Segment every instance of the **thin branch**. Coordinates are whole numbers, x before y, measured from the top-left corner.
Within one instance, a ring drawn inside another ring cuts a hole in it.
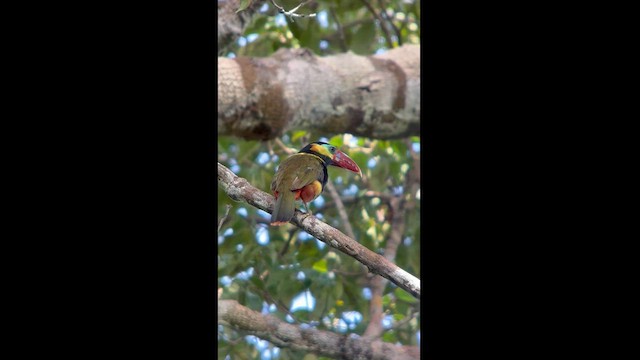
[[[385,20],[386,18],[388,22],[394,31],[398,40],[398,46],[402,46],[402,39],[400,31],[397,26],[393,23],[392,18],[390,18],[386,10],[387,6],[385,2],[382,0],[378,0],[379,5],[380,3],[381,10],[381,14],[384,14]],[[406,16],[405,19],[407,18]]]
[[[300,14],[296,13],[297,10],[304,5],[310,1],[311,0],[304,1],[290,11],[287,11],[282,7],[278,5],[272,0],[271,1],[271,3],[277,8],[279,12],[290,18],[292,22],[295,22],[293,18],[296,17],[315,17],[317,13],[307,14]]]
[[[370,321],[363,335],[365,337],[376,338],[382,335],[383,332],[382,321],[384,317],[383,310],[382,298],[384,294],[384,290],[387,284],[387,280],[380,277],[375,277],[370,280],[370,286],[372,294],[372,298],[370,304]],[[391,200],[391,210],[392,214],[391,229],[384,251],[384,257],[391,262],[394,261],[398,246],[401,242],[405,227],[405,213],[402,206],[404,202],[397,198]]]
[[[401,197],[392,198],[390,202],[390,209],[392,218],[391,223],[391,230],[385,247],[384,256],[387,260],[393,262],[397,253],[397,249],[402,241],[406,226],[406,213],[415,207],[415,192],[420,182],[419,173],[420,169],[419,156],[411,150],[411,155],[412,165],[405,178],[404,188],[407,195]],[[387,282],[385,278],[375,277],[370,280],[370,286],[372,294],[372,298],[370,304],[370,321],[362,336],[376,338],[382,335],[383,331],[382,322],[384,316],[383,311],[382,299]],[[411,142],[407,141],[406,146],[412,150]]]
[[[323,356],[345,359],[380,360],[392,359],[401,360],[412,360],[420,358],[420,349],[416,346],[399,346],[378,340],[371,340],[347,334],[339,334],[329,331],[323,331],[307,325],[303,326],[290,324],[282,321],[271,315],[264,315],[241,305],[236,300],[221,300],[218,304],[218,324],[227,325],[237,330],[247,332],[270,342],[279,347],[314,353]]]
[[[274,141],[276,144],[288,154],[292,154],[297,152],[295,149],[291,148],[284,144],[280,138],[275,138]]]
[[[413,310],[410,314],[403,319],[395,323],[389,328],[384,330],[386,332],[392,330],[396,330],[402,327],[416,317],[419,313],[420,312],[413,312]]]
[[[329,180],[326,185],[327,190],[328,189],[330,194],[334,201],[339,215],[343,224],[346,235],[350,236],[351,238],[355,239],[356,237],[350,222],[346,211],[343,203],[337,191],[333,185]]]
[[[288,249],[294,238],[294,236],[298,229],[296,228],[291,228],[288,232],[288,239],[282,249],[279,253],[279,258],[282,258],[286,253]]]
[[[283,304],[280,300],[273,298],[269,292],[265,289],[259,289],[251,284],[250,287],[254,292],[262,294],[266,301],[274,304],[283,312],[288,315],[293,319],[295,323],[303,323],[307,324],[310,322],[300,320],[291,312],[287,306]]]
[[[226,206],[225,204],[226,212],[225,210],[225,215],[220,219],[218,227],[218,232],[220,232],[220,230],[223,224],[226,220],[228,216],[230,210],[232,206],[228,204]]]
[[[378,254],[373,252],[345,234],[318,219],[314,216],[296,210],[292,223],[316,238],[352,257],[366,266],[370,272],[383,276],[418,299],[420,299],[420,280]],[[271,213],[275,202],[273,196],[252,186],[246,179],[239,177],[223,165],[218,162],[218,182],[229,197],[235,201],[243,201],[255,207]]]
[[[368,19],[359,19],[343,24],[338,25],[343,31],[362,24],[371,20],[367,18]],[[336,41],[336,39],[340,40],[340,37],[345,35],[338,32],[333,33],[325,35],[324,35],[319,39],[331,42]],[[349,49],[347,48],[348,49],[343,51],[345,52]],[[336,22],[337,24],[337,19]]]
[[[348,50],[345,37],[344,29],[336,13],[334,7],[336,6],[331,6],[329,9],[330,13],[334,20],[337,26],[337,31],[339,42],[340,47],[343,52],[347,52]]]
[[[367,8],[374,16],[379,22],[381,28],[388,45],[389,49],[390,49],[394,48],[392,40],[389,33],[387,29],[384,25],[384,21],[381,17],[367,0],[361,0]]]

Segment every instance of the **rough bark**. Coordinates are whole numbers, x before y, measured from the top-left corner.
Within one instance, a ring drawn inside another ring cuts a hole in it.
[[[280,347],[284,347],[296,350],[310,352],[320,355],[338,359],[371,360],[385,360],[389,359],[400,360],[420,359],[420,349],[415,346],[400,346],[380,341],[373,341],[353,335],[343,335],[316,329],[308,326],[288,324],[270,315],[264,315],[243,306],[234,300],[221,300],[218,304],[218,323],[230,326],[235,329],[247,332],[268,341]]]
[[[341,232],[311,215],[303,213],[296,209],[295,215],[291,222],[316,238],[352,257],[366,266],[371,273],[377,274],[386,278],[418,299],[420,299],[420,280],[380,255],[370,250]],[[275,202],[273,196],[254,187],[245,179],[237,176],[222,164],[218,163],[218,182],[230,198],[236,201],[243,201],[258,208],[271,213]]]
[[[274,138],[291,129],[319,129],[328,134],[346,133],[380,139],[400,138],[418,134],[420,129],[420,47],[416,45],[405,45],[380,55],[360,56],[350,53],[324,57],[316,56],[306,49],[281,49],[268,58],[218,58],[218,135],[232,135],[246,139],[266,140]]]

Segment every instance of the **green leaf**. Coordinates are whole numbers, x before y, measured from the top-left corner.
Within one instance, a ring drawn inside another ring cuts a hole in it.
[[[323,259],[320,260],[314,263],[312,267],[315,270],[321,273],[326,273],[327,271],[327,260],[323,258]]]
[[[362,55],[370,55],[372,46],[375,43],[376,29],[375,23],[371,20],[366,22],[358,28],[353,37],[351,43],[351,49],[354,53]]]
[[[251,6],[252,0],[241,0],[241,2],[239,8],[236,12],[237,13],[246,9],[250,4]]]
[[[288,28],[296,39],[297,39],[299,43],[303,36],[305,31],[296,21],[292,22],[290,18],[286,16],[285,16]]]
[[[368,155],[362,152],[358,152],[352,151],[348,154],[358,165],[362,170],[364,172],[368,169],[367,167],[367,163],[369,159]]]
[[[387,294],[382,297],[382,302],[383,306],[388,306],[390,304],[391,300],[391,294]]]
[[[339,148],[341,148],[343,145],[343,139],[344,137],[341,133],[340,135],[336,135],[330,138],[328,142],[333,145],[334,145]]]
[[[397,342],[397,338],[395,332],[391,330],[392,331],[388,331],[385,333],[384,334],[382,338],[384,342],[393,343]]]
[[[263,299],[258,296],[252,293],[248,292],[246,298],[246,306],[251,309],[258,311],[260,311],[262,307]]]
[[[394,293],[399,300],[409,303],[417,303],[415,302],[419,301],[410,294],[404,290],[400,288],[395,288]]]
[[[294,131],[291,137],[291,142],[294,142],[301,138],[307,134],[307,132],[303,130],[299,130],[301,131]]]
[[[264,285],[263,280],[262,280],[257,276],[251,276],[249,280],[251,283],[259,289],[264,290]]]
[[[277,298],[284,303],[288,303],[291,298],[298,292],[302,290],[301,289],[299,282],[287,280],[283,280],[277,285],[275,294],[278,294]]]
[[[302,31],[298,38],[300,42],[300,46],[308,49],[312,50],[313,53],[317,54],[320,50],[319,44],[320,40],[320,30],[318,22],[312,18],[307,19],[303,19],[300,21],[296,20],[296,24],[300,24]]]
[[[268,20],[270,20],[270,18],[266,16],[255,16],[253,21],[252,21],[251,25],[248,26],[245,31],[245,34],[258,33],[263,32]]]
[[[320,252],[317,247],[314,241],[307,241],[302,243],[300,247],[296,256],[297,260],[301,262],[308,262],[306,261],[319,258]]]
[[[341,281],[336,281],[334,286],[334,290],[335,298],[341,301],[344,290],[343,282]]]

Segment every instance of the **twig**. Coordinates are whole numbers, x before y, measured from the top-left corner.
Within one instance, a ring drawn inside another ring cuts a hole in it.
[[[218,227],[218,232],[220,232],[220,230],[225,220],[226,220],[230,210],[232,206],[228,204],[226,204],[225,207],[226,208],[225,215],[220,219]]]
[[[359,19],[343,24],[339,25],[342,29],[343,30],[352,28],[352,27],[360,25],[366,22],[370,21],[370,19]],[[339,39],[342,34],[338,33],[339,32],[335,32],[331,34],[324,35],[319,39],[323,40],[330,41],[330,42],[335,40],[337,38]]]
[[[329,180],[326,185],[326,187],[329,191],[330,194],[334,201],[339,215],[343,224],[346,235],[350,236],[350,237],[355,239],[356,237],[350,222],[346,211],[343,203],[337,191],[333,185]]]
[[[412,320],[420,312],[411,312],[410,314],[400,321],[399,321],[391,326],[390,328],[384,330],[386,331],[395,330],[402,327],[403,326]]]
[[[386,278],[418,299],[420,299],[420,280],[378,254],[373,252],[345,234],[318,219],[314,216],[296,210],[291,222],[317,239],[346,254],[368,267],[369,271]],[[223,165],[218,162],[218,182],[228,196],[235,201],[243,201],[267,212],[272,212],[275,202],[273,196],[252,186],[246,179],[239,177]]]
[[[288,231],[288,233],[289,237],[281,251],[279,253],[279,257],[282,258],[286,253],[292,241],[294,236],[298,229],[297,228],[293,228]]]
[[[281,149],[283,149],[286,154],[293,154],[297,152],[295,149],[291,148],[284,144],[280,138],[275,138],[274,141]]]
[[[267,301],[274,304],[282,311],[286,314],[290,316],[296,323],[302,323],[309,324],[309,322],[297,319],[295,315],[288,309],[288,307],[283,304],[277,299],[273,298],[267,290],[263,289],[259,289],[251,284],[250,288],[254,290],[254,292],[260,292]]]
[[[278,5],[272,0],[271,1],[271,2],[279,11],[281,13],[290,18],[292,22],[295,22],[293,18],[296,17],[315,17],[316,13],[309,14],[305,15],[306,14],[299,14],[295,12],[302,6],[309,2],[311,0],[304,1],[290,11],[287,11],[282,7]]]
[[[331,6],[329,9],[330,13],[334,20],[336,24],[338,29],[337,30],[340,47],[343,52],[347,52],[348,48],[346,44],[344,29],[335,11],[334,6]]]
[[[400,30],[396,27],[392,20],[388,15],[386,11],[387,6],[385,2],[382,0],[378,0],[379,3],[381,8],[381,14],[384,14],[385,20],[386,18],[388,22],[394,31],[398,40],[398,46],[402,46],[403,42],[402,41]]]

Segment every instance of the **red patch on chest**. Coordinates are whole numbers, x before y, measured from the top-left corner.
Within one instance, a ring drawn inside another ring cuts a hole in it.
[[[300,189],[295,191],[295,200],[301,200],[305,203],[309,203],[319,196],[322,191],[322,186],[319,181],[315,181],[310,184]]]
[[[308,203],[312,201],[321,194],[322,190],[323,190],[322,185],[319,181],[315,181],[310,184],[298,190],[294,190],[294,200],[301,200],[306,203]],[[278,191],[274,191],[274,195],[277,201],[279,193]]]

